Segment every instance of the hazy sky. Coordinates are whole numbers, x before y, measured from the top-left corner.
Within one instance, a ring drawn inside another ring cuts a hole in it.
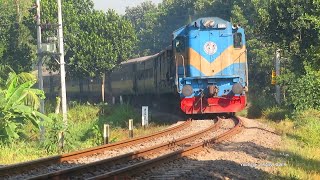
[[[138,5],[147,0],[93,0],[93,1],[95,4],[95,9],[99,10],[103,10],[105,11],[110,8],[110,9],[114,9],[117,13],[122,14],[126,13],[125,12],[125,8],[128,6],[130,7]],[[156,4],[162,2],[162,0],[150,0]]]

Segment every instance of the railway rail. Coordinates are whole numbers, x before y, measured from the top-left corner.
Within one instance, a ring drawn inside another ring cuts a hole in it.
[[[177,139],[173,139],[168,142],[156,145],[139,150],[109,158],[71,167],[69,168],[63,168],[60,170],[55,170],[50,172],[26,177],[29,179],[116,179],[122,179],[135,175],[144,169],[156,166],[163,162],[190,155],[202,150],[205,147],[210,144],[220,142],[241,131],[242,123],[240,119],[234,117],[232,127],[227,127],[223,125],[222,120],[218,117],[218,121],[207,128],[192,134],[181,137]],[[182,124],[176,126],[152,135],[133,139],[126,142],[121,142],[91,149],[100,149],[103,147],[112,149],[110,146],[118,144],[118,146],[122,147],[134,144],[147,141],[142,138],[159,137],[164,134],[170,134],[190,126],[191,121],[187,121]],[[84,150],[84,155],[78,152],[69,154],[75,154],[75,156],[68,156],[68,158],[62,160],[62,162],[66,161],[69,162],[75,158],[86,156],[103,152],[105,149],[103,150],[93,150],[94,154],[88,150]],[[1,174],[2,170],[11,166],[0,168],[0,176],[9,178],[12,177],[9,173],[5,174]],[[39,161],[36,161],[37,168],[41,168]],[[30,162],[18,164],[18,165],[25,164],[33,165]],[[10,167],[17,168],[15,164]]]
[[[126,167],[126,166],[135,164],[139,162],[147,160],[149,158],[166,153],[173,152],[188,145],[189,142],[199,139],[209,133],[219,128],[222,120],[218,120],[218,122],[214,124],[209,127],[197,132],[187,136],[182,137],[178,139],[174,140],[154,146],[138,151],[133,152],[107,159],[75,167],[38,176],[31,178],[32,179],[85,179],[90,178],[103,173],[104,172],[110,172]]]
[[[217,142],[231,135],[225,132],[233,132],[239,127],[241,127],[241,121],[237,122],[231,127],[229,129],[222,126],[222,121],[220,118],[216,123],[205,129],[187,136],[165,143],[141,150],[115,157],[79,166],[34,177],[30,179],[34,179],[107,179],[120,178],[127,177],[131,173],[144,168],[149,167],[175,157],[180,157],[185,155],[185,154],[200,150],[205,146],[213,142]],[[214,133],[217,138],[212,139]],[[228,130],[230,129],[236,129],[234,130]],[[217,135],[218,131],[220,135]]]
[[[200,142],[194,144],[189,147],[185,147],[181,149],[179,149],[170,153],[165,154],[158,157],[147,160],[130,165],[126,167],[122,168],[96,176],[94,176],[87,179],[127,179],[132,175],[137,174],[143,170],[146,169],[157,166],[161,163],[169,161],[183,157],[191,155],[204,149],[207,145],[218,143],[227,139],[233,136],[241,131],[243,127],[243,123],[240,118],[234,117],[233,116],[234,123],[235,121],[235,126],[232,128],[214,137],[212,137],[207,140]]]
[[[18,174],[22,174],[26,172],[52,165],[53,164],[57,164],[65,162],[86,156],[94,154],[102,153],[109,150],[120,148],[147,141],[151,139],[158,138],[162,136],[169,135],[187,128],[191,125],[191,120],[188,120],[183,123],[151,135],[147,136],[139,137],[128,140],[110,144],[100,146],[79,151],[74,152],[50,157],[21,163],[0,167],[0,179],[9,178],[14,175]]]

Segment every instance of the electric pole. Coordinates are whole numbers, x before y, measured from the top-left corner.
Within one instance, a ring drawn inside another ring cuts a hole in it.
[[[41,27],[40,10],[40,0],[36,0],[36,6],[37,10],[36,17],[37,23],[36,21],[37,27],[37,47],[38,65],[38,88],[41,90],[43,90],[43,84],[42,67],[42,57],[41,42],[42,44],[41,35]],[[44,100],[42,99],[40,99],[40,112],[44,114]],[[44,127],[41,127],[41,140],[44,136]]]
[[[280,49],[278,49],[276,50],[276,54],[275,65],[276,77],[279,77],[280,73]],[[281,98],[280,91],[280,86],[277,82],[276,85],[276,101],[279,105],[281,101],[280,96]]]
[[[57,0],[58,8],[58,25],[59,23],[58,34],[59,51],[60,57],[60,65],[61,83],[61,87],[62,105],[63,121],[66,129],[67,123],[67,109],[66,92],[65,73],[65,68],[64,55],[63,36],[63,30],[62,19],[62,15],[61,0]]]

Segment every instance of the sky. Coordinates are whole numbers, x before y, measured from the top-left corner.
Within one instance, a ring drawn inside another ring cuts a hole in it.
[[[123,15],[125,13],[125,9],[127,6],[131,7],[136,6],[147,0],[93,0],[93,1],[95,5],[95,9],[100,10],[106,11],[108,8],[113,9],[118,13]],[[163,1],[161,0],[151,0],[152,2],[157,4]]]

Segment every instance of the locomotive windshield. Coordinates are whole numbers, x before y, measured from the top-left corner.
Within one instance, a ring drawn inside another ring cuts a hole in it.
[[[174,44],[177,52],[183,52],[185,48],[185,38],[181,36],[179,36],[175,39],[175,43]]]
[[[234,48],[242,48],[242,43],[243,45],[242,40],[242,34],[240,33],[234,33],[233,38],[234,42],[233,40],[234,44]]]

